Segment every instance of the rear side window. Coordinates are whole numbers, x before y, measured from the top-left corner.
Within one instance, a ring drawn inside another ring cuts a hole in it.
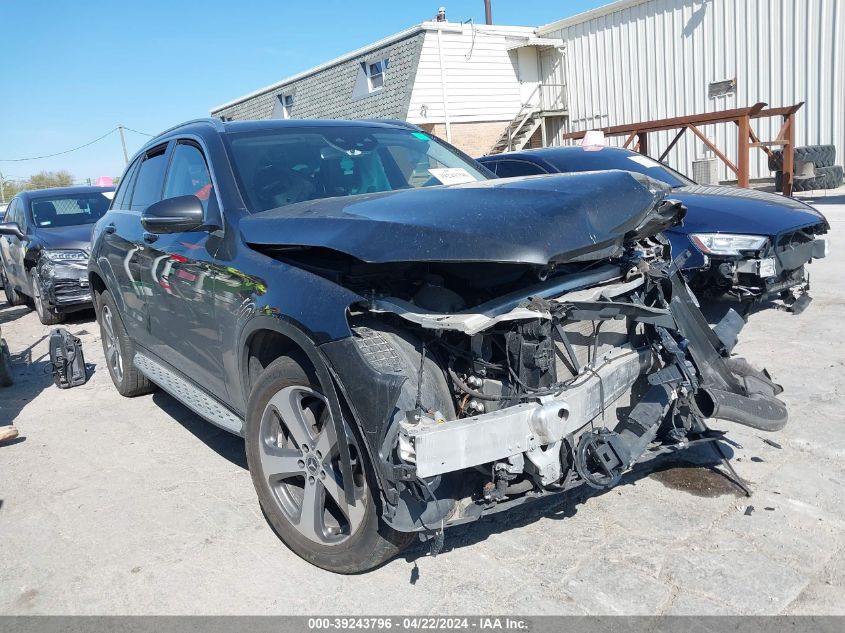
[[[134,161],[125,172],[121,180],[115,193],[111,207],[117,209],[127,206],[128,198],[132,196],[130,195],[131,187],[131,183],[134,176],[140,163],[140,158]]]
[[[174,149],[165,185],[164,199],[187,195],[194,195],[202,202],[204,210],[207,210],[209,199],[212,194],[212,185],[209,171],[202,153],[198,147],[189,143],[178,143]]]
[[[504,160],[496,163],[496,174],[500,177],[504,178],[545,174],[547,172],[538,166],[528,162],[522,161]]]
[[[139,168],[131,198],[130,209],[134,211],[141,211],[150,205],[160,200],[162,191],[164,173],[166,168],[165,151],[166,145],[148,152]]]

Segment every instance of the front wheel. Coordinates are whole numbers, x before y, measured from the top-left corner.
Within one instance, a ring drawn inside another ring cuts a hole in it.
[[[65,319],[65,315],[52,308],[45,303],[43,299],[40,278],[36,270],[33,269],[30,275],[31,296],[35,309],[42,324],[47,325],[53,325],[62,323]]]
[[[392,558],[413,539],[413,535],[395,532],[380,519],[374,497],[372,476],[366,454],[354,432],[348,426],[346,434],[352,463],[352,481],[345,481],[341,473],[338,442],[325,397],[320,392],[319,382],[305,359],[282,357],[270,364],[258,378],[250,396],[245,434],[247,460],[262,510],[279,537],[297,555],[317,566],[334,572],[349,574],[369,570]],[[352,488],[355,504],[349,506],[345,500],[347,488]]]

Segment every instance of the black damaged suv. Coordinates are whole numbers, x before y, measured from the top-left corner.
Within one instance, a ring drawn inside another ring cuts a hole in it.
[[[261,507],[273,529],[294,552],[321,567],[346,574],[370,569],[396,554],[418,534],[435,538],[444,528],[575,486],[611,487],[638,462],[722,437],[704,423],[715,416],[773,432],[786,424],[787,413],[768,375],[729,355],[742,321],[732,312],[715,332],[707,326],[658,232],[682,221],[684,206],[666,198],[663,185],[644,176],[618,171],[499,180],[459,151],[416,128],[390,123],[325,121],[224,122],[205,119],[176,127],[151,140],[130,163],[107,214],[96,224],[89,266],[108,370],[121,395],[134,396],[161,387],[207,420],[245,438],[248,463]]]
[[[0,228],[0,277],[8,303],[13,306],[28,303],[35,308],[42,323],[47,325],[61,323],[67,314],[92,307],[87,272],[88,251],[94,224],[104,215],[110,204],[112,188],[102,187],[64,187],[22,192],[12,199]]]

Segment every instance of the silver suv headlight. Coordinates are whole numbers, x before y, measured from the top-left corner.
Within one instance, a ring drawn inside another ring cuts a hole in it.
[[[84,262],[88,260],[88,255],[85,251],[79,250],[64,249],[50,250],[45,249],[41,254],[49,261],[55,263],[69,263]]]
[[[719,233],[701,233],[697,234],[690,234],[690,238],[694,245],[703,253],[709,255],[740,255],[742,251],[754,251],[759,250],[767,244],[769,238],[765,236]]]

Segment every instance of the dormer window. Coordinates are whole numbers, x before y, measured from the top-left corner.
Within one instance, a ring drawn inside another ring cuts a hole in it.
[[[365,63],[365,70],[368,80],[369,92],[374,92],[382,89],[384,85],[384,74],[388,65],[388,59],[384,59]]]

